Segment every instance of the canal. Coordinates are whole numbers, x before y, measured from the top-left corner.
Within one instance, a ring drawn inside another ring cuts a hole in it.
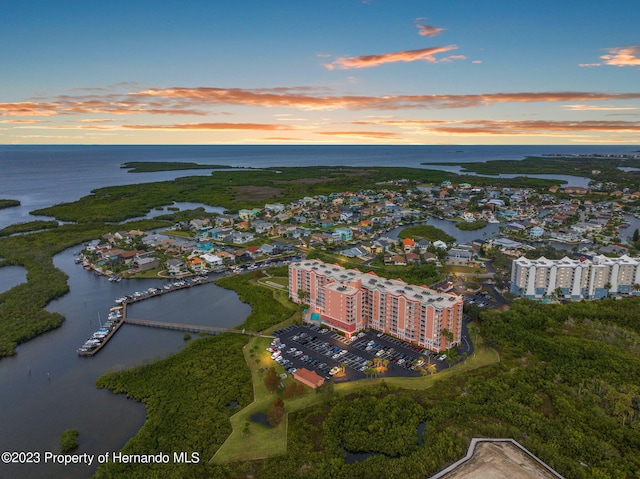
[[[76,453],[102,454],[119,450],[144,425],[145,408],[140,404],[105,390],[96,389],[95,380],[108,371],[120,370],[154,361],[179,351],[185,346],[184,333],[125,324],[96,356],[89,358],[77,356],[76,350],[99,326],[99,317],[104,320],[115,298],[151,287],[162,287],[165,281],[152,279],[126,280],[116,283],[74,264],[74,255],[80,250],[77,246],[54,257],[55,265],[69,276],[70,293],[48,305],[47,310],[64,314],[66,319],[60,328],[40,336],[20,346],[15,356],[0,359],[0,451],[14,451],[59,452],[59,440],[61,433],[68,429],[78,429],[80,445]],[[131,317],[227,327],[242,324],[251,309],[240,301],[236,294],[210,283],[174,292],[133,305],[130,311]],[[95,461],[92,466],[38,464],[1,466],[0,477],[40,478],[44,477],[70,479],[91,477],[96,468]]]

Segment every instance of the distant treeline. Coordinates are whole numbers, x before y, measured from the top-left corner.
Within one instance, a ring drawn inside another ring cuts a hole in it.
[[[227,165],[217,165],[201,164],[190,162],[127,162],[121,165],[121,168],[130,169],[129,173],[141,173],[165,171],[187,170],[202,169],[221,169],[234,168]]]

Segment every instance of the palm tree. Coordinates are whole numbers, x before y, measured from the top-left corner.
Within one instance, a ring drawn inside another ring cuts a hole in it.
[[[446,337],[447,343],[447,347],[449,353],[454,336],[453,332],[446,328],[442,330],[442,336]]]
[[[437,368],[435,364],[431,363],[429,363],[426,367],[426,371],[430,373],[428,374],[433,374],[437,372]]]

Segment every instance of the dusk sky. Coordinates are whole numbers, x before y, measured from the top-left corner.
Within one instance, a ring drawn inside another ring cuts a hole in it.
[[[106,2],[5,0],[0,7],[0,144],[542,144],[640,144],[640,0],[528,0],[506,1],[479,0],[262,0],[155,2],[131,0]]]

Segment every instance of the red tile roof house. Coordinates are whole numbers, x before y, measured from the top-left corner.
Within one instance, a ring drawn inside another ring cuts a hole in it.
[[[315,389],[323,385],[326,380],[314,371],[309,370],[304,368],[301,368],[296,370],[293,374],[294,379],[299,381],[313,389]]]

